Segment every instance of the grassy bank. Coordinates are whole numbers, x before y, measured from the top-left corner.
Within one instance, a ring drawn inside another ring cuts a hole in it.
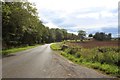
[[[118,56],[120,53],[118,48],[114,47],[103,47],[90,49],[86,49],[82,47],[78,46],[68,46],[67,48],[63,49],[62,48],[62,44],[58,43],[60,44],[54,43],[56,44],[52,44],[51,47],[54,50],[59,50],[61,51],[61,55],[62,55],[68,59],[75,63],[89,67],[95,69],[105,72],[107,74],[109,74],[114,75],[120,77],[120,68],[118,63],[117,62],[119,61],[120,57]]]
[[[22,47],[14,48],[3,50],[2,51],[2,55],[7,55],[12,53],[16,53],[17,52],[22,51],[33,48],[38,46],[40,45],[33,45],[35,46],[30,46]]]
[[[52,43],[50,47],[52,48],[50,49],[57,50],[61,50],[61,47],[62,43]]]

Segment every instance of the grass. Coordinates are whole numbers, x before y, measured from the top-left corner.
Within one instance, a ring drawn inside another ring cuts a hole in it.
[[[117,76],[120,74],[118,73],[120,70],[118,67],[118,66],[107,64],[102,64],[99,62],[92,62],[88,61],[81,57],[82,58],[76,58],[75,56],[68,54],[64,52],[61,52],[61,56],[62,55],[73,62],[81,65],[84,65],[91,68],[96,69],[97,69],[106,73],[107,74],[112,74]]]
[[[93,62],[95,63],[89,62],[83,62],[83,64],[90,67],[94,69],[97,69],[106,73],[107,74],[113,74],[117,76],[120,75],[118,74],[119,70],[118,66],[107,64],[102,64],[98,62]]]
[[[72,47],[73,48],[68,48],[63,51],[60,47],[61,47],[61,46],[60,42],[59,44],[55,43],[56,44],[52,44],[51,47],[53,50],[59,50],[61,51],[61,55],[65,57],[75,63],[89,67],[95,69],[99,70],[106,73],[106,74],[110,74],[115,76],[120,77],[120,67],[116,66],[118,65],[112,64],[118,60],[118,52],[117,50],[119,49],[116,50],[116,48],[108,48],[104,47],[100,49],[103,50],[104,50],[104,49],[108,51],[103,53],[97,51],[98,48],[90,49],[88,49],[80,48],[80,51],[78,47],[73,46],[75,47],[74,48]],[[103,63],[100,61],[105,61],[106,59],[106,64],[105,62]],[[76,51],[76,48],[78,48],[78,51]],[[111,50],[114,49],[115,49],[115,50]]]
[[[61,43],[53,43],[50,45],[51,49],[56,50],[61,50]]]
[[[21,51],[22,51],[33,48],[38,46],[40,45],[37,45],[33,46],[28,46],[24,47],[14,48],[10,49],[2,50],[2,54],[5,55],[12,54],[10,53],[15,53]]]

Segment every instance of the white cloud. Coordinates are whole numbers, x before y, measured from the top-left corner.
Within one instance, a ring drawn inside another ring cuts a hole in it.
[[[118,3],[120,0],[27,0],[35,3],[39,13],[40,19],[48,23],[44,23],[45,25],[51,28],[61,28],[57,26],[62,26],[64,28],[68,29],[68,32],[72,32],[77,34],[77,30],[82,29],[84,29],[90,32],[93,31],[102,31],[102,28],[107,28],[111,27],[113,28],[117,28],[118,24],[118,12],[117,14],[118,7]],[[64,26],[69,26],[67,27]],[[71,31],[70,30],[71,28]],[[72,30],[75,30],[73,31]]]
[[[45,27],[54,28],[59,28],[59,27],[52,23],[47,23],[43,25],[47,26]]]
[[[88,13],[84,14],[81,14],[75,17],[80,18],[92,18],[99,19],[99,13]]]
[[[107,18],[112,17],[118,16],[118,13],[114,13],[103,11],[100,13],[102,15],[100,16],[104,18],[109,17]]]
[[[117,5],[119,0],[29,0],[27,1],[35,2],[35,3],[39,9],[45,9],[43,8],[47,9],[61,11],[69,12],[73,12],[77,10],[81,10],[86,9],[93,8],[97,7],[96,8],[100,7],[106,9],[113,9],[119,6]]]

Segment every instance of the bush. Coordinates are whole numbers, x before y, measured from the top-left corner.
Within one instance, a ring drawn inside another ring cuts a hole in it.
[[[68,45],[63,44],[61,48],[61,50],[64,50],[68,48]]]
[[[64,51],[69,54],[71,51],[71,49],[69,48],[65,49]]]
[[[76,58],[80,58],[81,56],[80,52],[77,52],[75,55]]]
[[[101,64],[105,63],[110,64],[115,64],[115,66],[118,62],[119,58],[118,57],[118,53],[117,53],[113,51],[109,52],[103,53],[98,53],[94,60],[100,62]]]
[[[78,49],[69,47],[70,48],[66,48],[64,51],[69,54],[74,55],[78,52]]]
[[[75,54],[78,50],[75,48],[71,48],[71,49],[69,53],[71,54]]]
[[[101,47],[96,49],[98,49],[98,52],[102,52],[103,53],[108,52],[112,52],[110,51],[114,52],[112,51],[116,52],[120,52],[120,48],[114,47]]]

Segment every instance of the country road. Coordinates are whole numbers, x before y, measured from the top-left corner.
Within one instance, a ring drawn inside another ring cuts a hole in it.
[[[4,57],[2,62],[3,62],[2,68],[3,67],[2,77],[5,78],[110,78],[110,76],[103,74],[92,69],[87,68],[73,63],[69,61],[65,58],[58,54],[54,51],[50,49],[50,44],[44,44],[46,45],[39,46],[35,48],[19,52],[8,57]]]

